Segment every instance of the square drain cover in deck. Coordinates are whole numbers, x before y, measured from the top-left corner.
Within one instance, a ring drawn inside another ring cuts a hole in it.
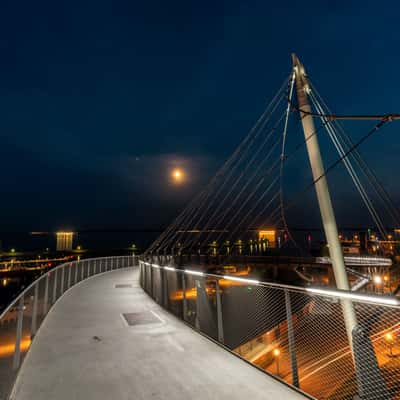
[[[132,285],[130,284],[117,284],[116,283],[115,288],[132,288]]]
[[[147,324],[158,323],[162,321],[150,312],[140,312],[138,313],[124,313],[122,314],[126,321],[129,326],[139,325],[143,325]]]

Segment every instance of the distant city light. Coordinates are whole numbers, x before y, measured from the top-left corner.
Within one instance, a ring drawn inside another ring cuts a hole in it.
[[[59,251],[71,251],[73,242],[74,232],[61,231],[57,231],[59,232],[56,232],[56,250]]]

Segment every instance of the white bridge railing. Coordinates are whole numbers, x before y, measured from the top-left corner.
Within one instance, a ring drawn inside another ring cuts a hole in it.
[[[24,357],[28,350],[37,331],[51,308],[62,295],[70,288],[76,284],[92,276],[114,270],[138,265],[138,256],[117,256],[115,257],[107,257],[86,259],[64,263],[48,271],[26,288],[0,315],[0,400],[8,399],[19,368]]]
[[[163,264],[159,258],[156,263],[150,259],[140,261],[140,285],[160,305],[193,327],[268,373],[317,399],[363,399],[384,400],[400,398],[400,300],[396,297],[314,287],[298,287],[270,282],[263,282],[245,275],[246,271],[228,275],[211,274],[204,271],[200,265],[192,264],[176,266],[171,259],[165,258]],[[357,317],[357,324],[352,333],[352,342],[350,346],[343,316],[342,300],[351,301]]]

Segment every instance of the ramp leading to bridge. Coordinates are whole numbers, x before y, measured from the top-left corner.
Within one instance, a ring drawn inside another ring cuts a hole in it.
[[[42,400],[133,399],[195,399],[304,399],[304,396],[246,363],[206,338],[197,333],[160,307],[143,292],[138,283],[138,269],[132,268],[111,272],[93,277],[72,288],[55,304],[41,327],[21,368],[11,398],[19,400]]]

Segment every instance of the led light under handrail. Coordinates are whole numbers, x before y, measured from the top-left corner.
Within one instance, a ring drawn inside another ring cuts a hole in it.
[[[260,282],[261,281],[250,279],[241,278],[232,276],[225,275],[224,274],[223,279],[240,282],[256,285],[258,285]]]
[[[322,289],[314,288],[306,288],[306,291],[313,293],[331,297],[336,297],[342,299],[347,299],[364,302],[367,302],[375,304],[382,304],[396,306],[400,306],[400,300],[394,297],[376,296],[365,295],[354,293],[343,292],[339,291]]]
[[[204,276],[204,273],[200,271],[189,270],[185,269],[184,272],[191,275],[200,276]]]
[[[176,271],[176,269],[172,267],[166,266],[162,267],[166,270],[171,271]]]

